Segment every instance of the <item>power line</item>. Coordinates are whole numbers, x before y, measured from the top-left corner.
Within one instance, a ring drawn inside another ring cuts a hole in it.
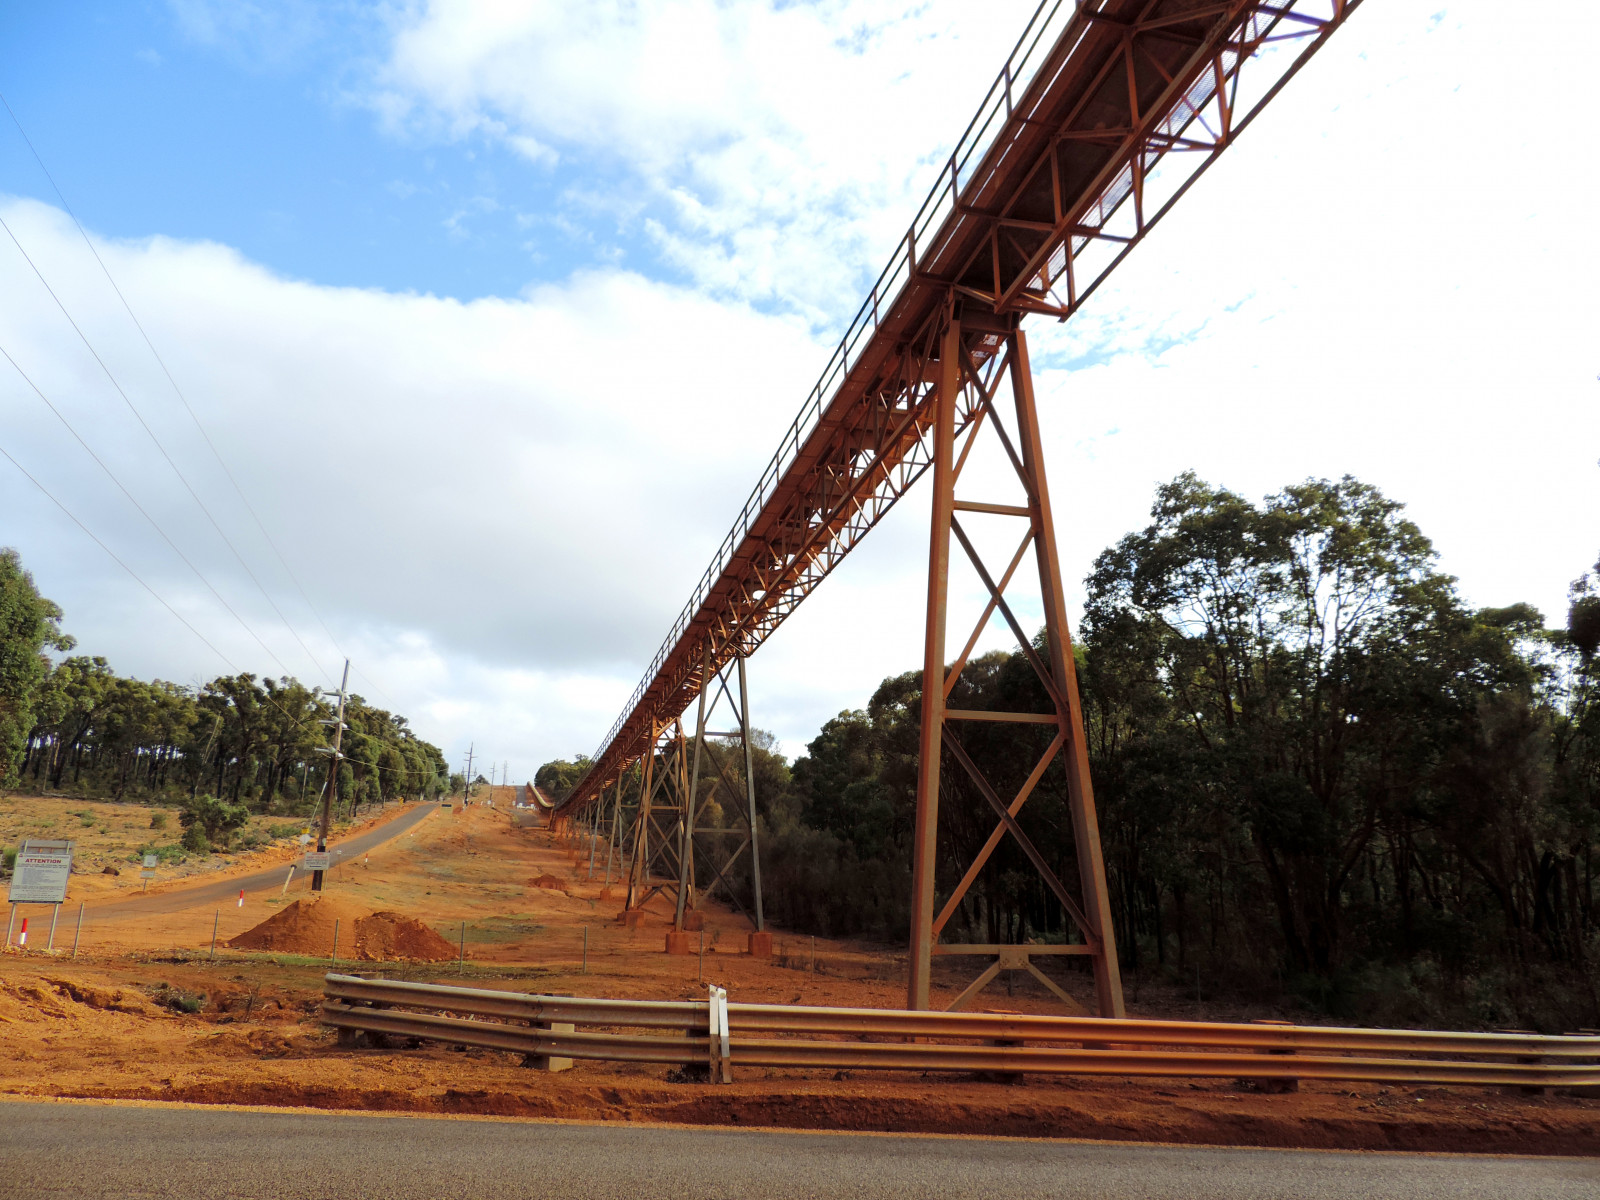
[[[4,356],[22,378],[58,419],[78,443],[173,551],[189,568],[246,632],[250,634],[286,675],[291,674],[286,666],[234,609],[228,603],[206,577],[182,551],[154,518],[139,502],[81,436],[64,415],[33,381],[4,347],[0,344],[0,356]]]
[[[80,519],[72,512],[1,445],[0,453],[48,499],[101,548],[114,561],[171,613],[178,620],[229,667],[235,674],[239,673],[235,664],[122,559]]]
[[[115,552],[4,447],[0,444],[0,454],[116,563],[229,668],[236,675],[243,674],[233,662]],[[298,728],[323,710],[318,706],[312,712],[297,718],[278,702],[269,689],[262,687],[261,694],[263,699],[287,718]],[[363,768],[375,771],[396,773],[394,769],[361,759],[355,759]]]
[[[0,224],[97,363],[124,403],[188,493],[270,606],[319,671],[328,673],[278,607],[152,429],[94,346],[4,219],[0,216]]]
[[[342,647],[245,493],[139,319],[23,126],[4,95],[0,92],[0,105],[4,105],[19,134],[125,310],[220,468],[315,619],[341,656],[345,656]],[[331,679],[330,675],[273,603],[274,610],[315,664]],[[355,672],[364,678],[392,705],[394,701],[378,682],[356,666]]]

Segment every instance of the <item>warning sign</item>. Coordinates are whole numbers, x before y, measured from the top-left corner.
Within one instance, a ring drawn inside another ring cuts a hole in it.
[[[325,871],[329,870],[332,855],[328,852],[309,852],[303,855],[302,864],[302,869],[306,871]]]
[[[24,841],[16,859],[8,899],[12,903],[64,903],[70,875],[74,842],[68,841],[35,841]]]

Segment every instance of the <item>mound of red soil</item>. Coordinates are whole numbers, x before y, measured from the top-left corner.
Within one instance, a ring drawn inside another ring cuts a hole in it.
[[[339,953],[342,958],[369,961],[401,960],[444,961],[456,957],[456,947],[417,919],[389,911],[371,912],[325,895],[319,900],[297,900],[267,920],[229,941],[233,948],[326,957],[334,952],[335,923],[338,922]]]
[[[410,960],[423,961],[444,961],[457,957],[457,948],[431,928],[416,919],[394,912],[380,911],[356,922],[356,957],[369,961]]]
[[[349,957],[354,957],[353,951],[360,919],[368,915],[367,911],[331,897],[324,896],[319,899],[295,901],[265,921],[237,936],[226,944],[234,948],[294,954],[323,956],[332,955],[335,927],[337,921],[342,952]]]
[[[565,891],[567,883],[559,877],[549,874],[543,874],[533,881],[533,885],[538,888],[552,890]]]

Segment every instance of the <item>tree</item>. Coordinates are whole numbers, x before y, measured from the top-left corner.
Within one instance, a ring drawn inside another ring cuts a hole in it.
[[[0,548],[0,782],[10,780],[34,723],[34,709],[39,689],[49,670],[49,662],[42,652],[46,649],[69,650],[74,641],[60,630],[62,613],[57,605],[40,595],[30,574],[23,569],[16,550]]]
[[[235,832],[249,822],[250,810],[245,805],[232,805],[213,796],[202,795],[188,800],[179,815],[180,824],[187,831],[200,830],[209,846],[226,848]],[[188,848],[192,842],[186,837],[184,844]]]
[[[534,783],[556,802],[563,801],[592,765],[592,760],[586,755],[578,754],[571,760],[552,760],[540,766],[535,775]],[[486,782],[480,777],[474,782]]]

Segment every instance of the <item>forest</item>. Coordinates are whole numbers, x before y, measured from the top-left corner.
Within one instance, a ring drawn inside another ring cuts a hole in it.
[[[1354,479],[1298,483],[1257,503],[1186,474],[1159,488],[1147,527],[1123,538],[1094,561],[1075,652],[1121,964],[1131,984],[1160,981],[1210,998],[1278,996],[1335,1016],[1393,1024],[1513,1025],[1568,1030],[1600,1023],[1600,564],[1571,583],[1569,612],[1555,629],[1530,605],[1470,610],[1403,506]],[[755,754],[766,914],[795,931],[899,940],[906,935],[922,673],[886,678],[863,707],[831,718],[791,767],[765,741]],[[1056,941],[1069,937],[1062,910],[1009,838],[981,874],[945,940]],[[1021,650],[974,659],[949,700],[960,708],[1047,712],[1046,694]],[[994,825],[992,811],[960,770],[943,771],[938,891],[945,895]],[[1037,727],[974,722],[963,744],[1002,794],[1015,790],[1045,747]],[[1071,888],[1077,883],[1063,772],[1054,765],[1020,814],[1021,825]],[[554,763],[540,778],[571,787],[574,764]],[[734,800],[707,789],[716,810],[732,814]]]
[[[193,810],[215,840],[226,840],[228,822],[240,823],[250,813],[307,815],[326,790],[337,701],[290,678],[271,679],[246,673],[218,677],[198,687],[119,676],[103,657],[74,654],[76,641],[62,630],[62,610],[40,593],[14,550],[0,550],[0,785],[22,791],[66,793],[77,797],[161,801]],[[411,732],[407,720],[353,696],[348,699],[335,802],[343,810],[398,797],[421,798],[443,795],[452,784],[442,751]]]

